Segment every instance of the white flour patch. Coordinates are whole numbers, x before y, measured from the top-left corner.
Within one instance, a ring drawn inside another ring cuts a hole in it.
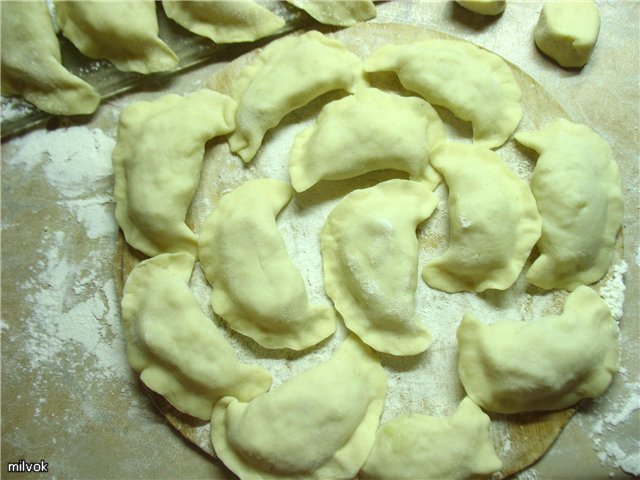
[[[22,292],[25,318],[20,327],[20,333],[24,335],[25,372],[15,372],[33,377],[34,391],[47,392],[49,383],[56,380],[48,372],[79,377],[73,385],[82,390],[82,383],[104,383],[109,380],[130,380],[131,374],[127,364],[114,279],[103,274],[112,269],[117,228],[113,214],[112,171],[111,155],[115,142],[100,130],[83,127],[74,127],[52,131],[37,130],[11,142],[12,154],[4,167],[32,182],[32,190],[43,197],[36,203],[47,213],[44,217],[17,216],[6,226],[7,230],[24,228],[22,222],[43,223],[41,236],[36,239],[35,259],[27,267],[29,276],[19,287]],[[34,416],[44,415],[47,399],[44,395],[35,400]],[[18,328],[13,322],[2,330]],[[90,405],[83,405],[85,412],[93,411]]]

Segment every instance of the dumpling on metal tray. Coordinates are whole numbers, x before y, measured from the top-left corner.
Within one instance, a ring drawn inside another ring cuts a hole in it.
[[[64,35],[86,56],[96,59],[107,59],[118,69],[127,72],[131,71],[146,74],[154,72],[168,71],[174,69],[178,63],[178,58],[168,45],[158,37],[159,29],[156,10],[156,2],[151,0],[101,2],[97,1],[81,1],[55,0],[57,20]]]
[[[316,20],[323,24],[348,27],[354,25],[359,21],[365,21],[376,17],[376,7],[372,0],[287,0],[293,5],[305,11]]]
[[[163,0],[162,4],[167,16],[191,32],[208,38],[217,43],[229,43],[253,41],[269,35],[277,31],[285,25],[285,21],[266,8],[253,1],[201,1]]]

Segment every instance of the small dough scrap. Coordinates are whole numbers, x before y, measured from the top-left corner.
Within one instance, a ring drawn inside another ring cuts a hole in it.
[[[214,323],[202,312],[198,303],[188,286],[195,261],[194,257],[186,253],[172,254],[163,254],[141,262],[130,273],[123,292],[122,309],[128,360],[133,369],[141,373],[141,379],[149,388],[162,395],[180,411],[204,420],[209,420],[214,405],[219,399],[228,395],[248,402],[268,390],[271,383],[271,375],[261,367],[246,365],[239,363],[231,346],[217,329]]]
[[[117,143],[112,156],[115,176],[114,194],[116,201],[115,215],[128,243],[133,247],[150,256],[165,252],[186,251],[197,257],[197,243],[196,236],[185,223],[185,217],[198,184],[206,141],[216,136],[226,134],[233,130],[236,104],[231,98],[210,90],[202,90],[186,97],[170,94],[150,102],[144,101],[133,103],[122,110],[119,122]]]
[[[470,314],[465,314],[457,331],[459,354],[459,375],[468,396],[477,404],[486,410],[501,413],[511,413],[558,410],[566,408],[585,398],[594,398],[605,392],[619,367],[618,327],[605,303],[594,290],[582,285],[567,297],[564,312],[560,315],[551,315],[531,322],[511,321],[499,321],[491,325],[485,325]]]
[[[287,36],[272,42],[244,69],[234,85],[233,97],[239,104],[236,120],[236,130],[229,138],[229,144],[232,152],[237,153],[246,164],[251,161],[260,147],[264,136],[268,130],[278,125],[287,114],[303,106],[321,95],[334,90],[342,90],[353,92],[357,88],[366,84],[362,70],[362,62],[356,55],[348,51],[343,43],[334,39],[330,39],[316,31],[311,31],[298,36]]]
[[[406,45],[386,45],[373,52],[364,62],[364,70],[368,72],[395,71],[404,88],[419,94],[431,104],[443,106],[452,111],[456,117],[472,123],[474,143],[490,148],[500,147],[516,129],[522,116],[521,92],[510,68],[502,58],[469,42],[444,39],[431,39]]]
[[[200,258],[208,281],[213,285],[212,304],[214,312],[224,319],[232,329],[250,337],[265,348],[285,348],[301,350],[316,344],[331,335],[336,330],[336,317],[332,307],[325,305],[310,305],[302,276],[288,256],[285,243],[277,228],[275,218],[278,213],[290,200],[293,190],[288,184],[272,179],[259,179],[244,183],[221,199],[218,206],[204,223],[199,239]]]
[[[457,3],[463,7],[475,13],[492,16],[501,14],[506,8],[506,0],[456,0]]]
[[[366,21],[375,18],[377,13],[375,5],[372,0],[288,0],[289,3],[305,11],[318,22],[329,25],[347,27],[355,25],[358,21]]]
[[[583,67],[590,58],[598,38],[600,26],[600,16],[598,8],[595,2],[591,0],[564,1],[550,0],[545,3],[541,11],[538,22],[534,30],[534,40],[539,49],[564,67]]]
[[[57,20],[64,36],[70,40],[84,55],[96,59],[108,59],[119,70],[127,72],[131,71],[145,74],[173,70],[178,62],[178,57],[158,36],[159,31],[155,0],[121,1],[93,1],[55,0]]]
[[[370,188],[357,190],[347,195],[330,213],[321,233],[321,247],[325,278],[325,290],[344,319],[345,325],[371,347],[379,351],[396,355],[413,355],[426,351],[433,337],[415,314],[415,296],[418,278],[418,242],[415,228],[432,214],[439,200],[426,185],[417,182],[397,179],[387,181]]]
[[[404,97],[371,88],[359,90],[355,94],[327,104],[320,113],[315,124],[298,134],[292,148],[289,168],[293,187],[299,192],[305,191],[320,180],[337,180],[351,178],[374,170],[391,169],[408,172],[413,180],[425,180],[434,187],[442,180],[428,163],[430,151],[446,139],[445,129],[437,113],[427,102],[416,97]]]
[[[363,465],[374,441],[386,394],[387,377],[376,356],[355,337],[349,336],[332,359],[287,380],[276,389],[246,404],[231,397],[224,398],[215,406],[211,421],[212,442],[216,453],[229,469],[243,479],[257,478],[266,479],[352,479]]]
[[[60,47],[48,9],[44,1],[13,1],[2,2],[1,15],[1,89],[3,95],[20,95],[41,110],[56,115],[67,115],[90,114],[96,110],[101,98],[92,86],[70,73],[62,64]]]
[[[489,431],[490,418],[466,396],[452,416],[441,418],[413,414],[396,418],[382,425],[378,430],[373,448],[358,478],[364,480],[414,480],[418,479],[441,480],[464,480],[485,478],[501,469],[502,463],[496,453]]]
[[[479,292],[489,289],[506,290],[515,282],[541,233],[542,221],[533,195],[526,182],[513,174],[498,154],[488,149],[469,144],[455,144],[451,143],[434,151],[431,164],[443,174],[449,190],[448,206],[449,210],[449,247],[443,255],[427,263],[423,269],[422,275],[425,282],[432,287],[448,292],[470,291]]]
[[[198,35],[208,38],[217,43],[230,43],[254,41],[267,36],[281,29],[285,24],[284,20],[259,4],[253,1],[199,1],[163,0],[162,4],[167,16],[186,29]]]
[[[531,181],[531,188],[543,221],[542,234],[537,246],[540,254],[527,273],[527,279],[536,286],[546,289],[559,289],[574,290],[577,286],[594,283],[603,277],[610,267],[615,249],[616,236],[622,224],[623,200],[619,170],[608,143],[587,126],[576,124],[563,119],[557,119],[538,132],[520,132],[514,137],[518,142],[540,153]]]

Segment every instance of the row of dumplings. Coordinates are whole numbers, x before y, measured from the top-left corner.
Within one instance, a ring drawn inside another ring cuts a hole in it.
[[[70,73],[63,65],[56,30],[45,1],[7,2],[2,9],[2,95],[20,95],[43,111],[63,115],[88,114],[95,111],[100,101],[100,95],[91,85]],[[63,1],[54,0],[55,19],[63,35],[70,40],[81,53],[92,59],[107,59],[120,71],[146,74],[174,70],[180,59],[160,37],[155,0],[145,0],[114,2]],[[194,34],[208,38],[217,43],[251,42],[278,32],[286,25],[284,20],[257,2],[249,1],[191,1],[163,0],[162,5],[167,17]],[[376,17],[376,8],[371,0],[340,1],[302,0],[289,0],[290,4],[304,10],[317,20],[330,25],[348,26]]]
[[[466,313],[458,327],[459,377],[467,394],[452,417],[436,418],[415,414],[400,416],[378,426],[387,391],[387,376],[377,356],[354,335],[349,335],[335,354],[328,360],[292,377],[271,391],[271,374],[261,367],[242,364],[210,318],[203,313],[188,284],[196,259],[187,253],[161,254],[136,265],[125,286],[122,309],[129,362],[149,388],[165,396],[178,410],[205,420],[211,419],[211,437],[216,454],[239,478],[352,478],[359,473],[360,478],[391,479],[430,478],[463,479],[489,475],[502,468],[489,434],[490,419],[482,410],[509,414],[521,412],[564,409],[584,398],[596,397],[606,390],[619,366],[618,327],[604,301],[590,288],[582,285],[569,295],[562,314],[544,317],[531,322],[500,320],[488,326]]]

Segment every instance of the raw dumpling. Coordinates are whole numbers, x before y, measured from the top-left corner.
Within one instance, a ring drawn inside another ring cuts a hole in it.
[[[502,464],[495,451],[489,432],[490,418],[468,398],[464,398],[453,415],[449,417],[439,418],[414,414],[395,418],[381,426],[378,430],[372,450],[359,476],[363,480],[414,480],[418,479],[441,480],[463,480],[485,478],[499,470]]]
[[[413,180],[426,180],[434,186],[441,180],[428,164],[430,150],[445,140],[444,126],[434,109],[427,102],[415,97],[404,97],[371,88],[359,90],[355,94],[327,104],[320,113],[315,124],[302,132],[295,139],[291,153],[290,172],[293,187],[299,192],[306,190],[322,179],[335,180],[350,178],[372,171],[384,169],[393,169],[408,172]]]
[[[360,60],[357,56],[347,50],[341,42],[328,38],[315,30],[298,36],[288,36],[270,43],[242,73],[235,83],[233,95],[239,105],[236,120],[236,130],[229,138],[229,144],[232,151],[240,156],[244,162],[250,162],[259,148],[266,132],[277,125],[290,112],[303,106],[315,98],[330,91],[342,89],[351,92],[357,87],[365,83]]]
[[[515,137],[518,142],[537,151],[540,155],[531,179],[531,188],[543,221],[542,233],[538,246],[540,254],[527,273],[527,279],[533,284],[546,289],[558,288],[572,290],[578,286],[595,282],[604,276],[612,261],[617,233],[621,225],[623,209],[623,201],[618,167],[613,158],[611,148],[600,136],[586,126],[575,124],[563,119],[557,119],[538,132],[518,133]]]
[[[359,21],[366,21],[376,17],[376,9],[372,0],[288,0],[288,2],[305,11],[312,17],[319,22],[323,24],[346,27],[355,25]]]
[[[583,398],[597,397],[607,389],[619,365],[618,328],[607,306],[597,293],[588,287],[580,286],[568,296],[562,315],[551,315],[532,322],[510,321],[499,321],[491,325],[485,325],[469,314],[465,314],[457,332],[459,352],[459,374],[468,396],[477,404],[486,410],[501,413],[558,410],[571,406]]]
[[[157,36],[159,32],[155,0],[119,1],[85,1],[55,0],[57,19],[64,35],[86,56],[96,59],[108,59],[118,70],[148,73],[172,70],[178,64],[178,59],[174,52]]]
[[[269,35],[281,29],[285,25],[285,21],[266,8],[253,1],[199,1],[163,0],[163,6],[167,16],[191,32],[208,38],[217,43],[228,43],[254,41]]]
[[[420,353],[427,349],[433,337],[415,314],[415,295],[418,278],[418,242],[416,236],[416,226],[430,216],[438,202],[437,197],[423,184],[405,180],[389,180],[370,188],[355,191],[347,195],[331,212],[321,233],[321,243],[325,280],[325,290],[344,319],[346,326],[370,346],[379,351],[396,355],[411,355]]]
[[[240,364],[236,358],[233,349],[218,331],[214,323],[203,313],[188,286],[194,264],[195,258],[186,253],[160,255],[142,262],[135,267],[130,274],[123,292],[122,311],[129,362],[133,369],[140,372],[142,381],[151,389],[162,395],[180,411],[205,420],[210,418],[214,404],[221,398],[230,395],[247,402],[268,390],[271,383],[271,375],[260,367]]]
[[[65,69],[61,63],[61,51],[47,6],[43,1],[2,2],[1,15],[1,87],[3,95],[20,95],[43,111],[56,115],[66,115],[89,114],[96,110],[100,101],[100,96],[91,86]]]
[[[364,66],[365,72],[394,71],[405,88],[420,95],[432,104],[443,106],[449,109],[460,119],[472,122],[474,142],[489,148],[500,147],[515,130],[522,116],[520,89],[509,67],[504,60],[494,54],[465,41],[441,39],[430,39],[422,42],[406,45],[386,45],[377,50],[366,59]]]
[[[597,5],[592,0],[567,1],[546,1],[541,11],[538,22],[534,30],[534,40],[540,50],[555,60],[563,67],[582,67],[588,62],[596,43],[599,34],[600,24],[600,17]]]
[[[456,2],[465,8],[476,13],[484,15],[497,15],[501,13],[505,10],[506,6],[506,0],[456,0]]]
[[[288,256],[284,241],[278,230],[275,219],[278,213],[289,201],[293,191],[288,184],[272,179],[259,179],[247,182],[222,198],[217,208],[204,223],[199,239],[200,258],[207,278],[213,286],[212,301],[213,310],[228,323],[232,329],[250,337],[266,348],[286,348],[301,350],[316,344],[332,334],[337,326],[333,308],[323,305],[309,305],[302,276]]]
[[[208,90],[202,90],[187,97],[170,94],[151,102],[137,102],[122,110],[118,130],[118,141],[113,153],[115,181],[116,217],[128,243],[135,248],[150,256],[165,252],[186,251],[197,257],[197,243],[196,236],[185,223],[185,217],[199,180],[205,142],[213,137],[228,133],[234,128],[235,102],[224,95]]]
[[[422,273],[424,281],[432,287],[448,292],[469,291],[479,292],[489,289],[505,290],[515,282],[541,232],[541,219],[533,196],[525,181],[515,176],[496,153],[488,149],[468,144],[447,144],[434,152],[431,159],[434,167],[442,173],[449,189],[449,247],[443,255],[426,264]]]
[[[267,479],[352,479],[363,465],[374,441],[386,393],[387,377],[375,355],[355,337],[348,337],[333,358],[286,381],[276,389],[246,404],[231,397],[223,398],[214,408],[211,423],[212,441],[216,453],[226,466],[242,479],[256,478]]]

